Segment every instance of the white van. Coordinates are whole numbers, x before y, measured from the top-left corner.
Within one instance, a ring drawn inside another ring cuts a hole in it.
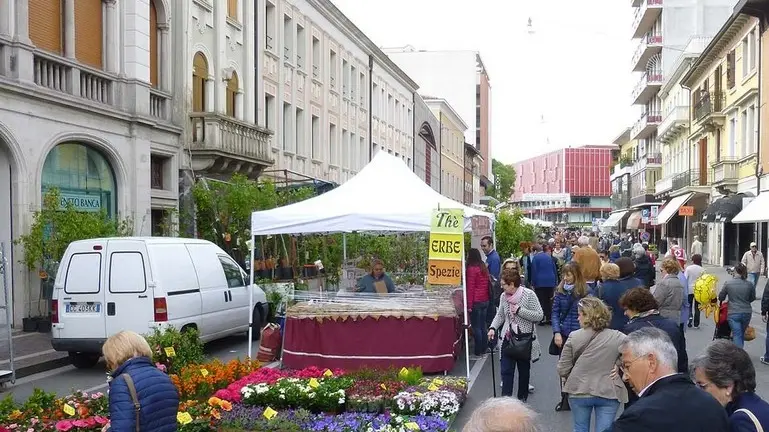
[[[249,330],[249,314],[253,314],[255,340],[266,320],[268,309],[265,293],[256,284],[249,284],[254,293],[254,309],[249,311],[248,276],[234,260],[215,244],[204,240],[155,237],[147,238],[127,237],[82,240],[70,243],[63,257],[57,275],[52,298],[52,345],[55,350],[68,352],[74,365],[79,368],[92,367],[97,363],[106,338],[122,330],[131,330],[144,335],[154,328],[170,325],[181,330],[191,327],[197,328],[203,343]]]

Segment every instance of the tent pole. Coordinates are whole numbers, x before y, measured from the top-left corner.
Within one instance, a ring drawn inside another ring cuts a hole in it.
[[[346,262],[347,260],[347,242],[346,233],[343,233],[343,262]]]
[[[249,282],[249,318],[248,341],[248,346],[247,350],[249,359],[252,359],[252,352],[253,328],[254,324],[253,320],[254,298],[254,291],[253,287],[254,281],[254,255],[255,239],[253,235],[251,236],[250,253],[250,260],[251,260],[249,268],[250,277]]]
[[[465,256],[464,245],[464,240],[461,244],[462,253],[461,257],[462,287],[464,306],[463,310],[464,318],[464,327],[465,349],[466,371],[467,378],[469,379],[470,375],[469,345],[468,313],[468,302],[466,286]],[[475,343],[479,343],[479,341],[475,341]],[[463,236],[464,234],[464,228],[463,230]]]

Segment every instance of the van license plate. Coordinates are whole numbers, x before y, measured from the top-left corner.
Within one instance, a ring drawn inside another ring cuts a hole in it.
[[[66,313],[100,313],[100,303],[66,303]]]

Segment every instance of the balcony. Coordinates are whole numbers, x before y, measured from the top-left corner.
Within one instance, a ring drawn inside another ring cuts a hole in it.
[[[658,127],[658,141],[662,143],[668,143],[681,133],[688,127],[689,119],[689,106],[676,106],[666,115]]]
[[[647,203],[651,203],[655,202],[653,191],[650,189],[643,189],[639,191],[636,191],[634,195],[630,197],[630,206],[634,206],[643,204]]]
[[[673,186],[673,180],[676,175],[671,175],[657,181],[655,185],[655,195],[659,195],[663,194],[672,190]]]
[[[701,91],[695,95],[695,102],[693,112],[693,116],[696,122],[700,124],[708,130],[723,127],[725,122],[725,116],[722,111],[725,105],[725,95],[721,92],[713,92]]]
[[[269,143],[272,132],[255,125],[232,118],[213,113],[190,113],[190,151],[192,158],[192,168],[209,176],[226,178],[235,173],[240,173],[254,179],[267,167],[271,166],[274,162],[271,157]]]
[[[115,105],[115,93],[116,87],[113,77],[106,73],[59,57],[35,51],[33,61],[34,81],[36,85],[57,92],[67,94],[101,104],[110,105]]]
[[[647,168],[657,168],[661,167],[662,161],[662,157],[661,153],[650,152],[643,156],[639,157],[637,161],[633,165],[631,169],[631,173],[634,174],[639,172]]]
[[[654,70],[646,71],[641,78],[633,91],[632,96],[633,104],[638,105],[645,105],[652,97],[658,93],[663,83],[663,74],[662,70]]]
[[[671,191],[675,191],[690,187],[704,187],[709,186],[712,179],[710,170],[701,171],[698,169],[693,169],[677,174],[673,177]]]
[[[662,119],[661,113],[658,111],[650,111],[642,114],[642,115],[633,127],[631,131],[631,140],[634,140],[646,138],[652,134],[656,130]]]
[[[712,185],[714,186],[727,185],[736,186],[739,179],[740,163],[740,159],[735,157],[723,157],[718,161],[714,162],[712,165]]]
[[[626,208],[630,206],[630,198],[628,192],[616,192],[611,194],[611,206],[613,210]]]
[[[632,71],[637,72],[641,72],[645,70],[649,60],[655,55],[662,51],[663,43],[663,35],[650,32],[643,36],[632,58],[631,67]]]
[[[633,31],[632,38],[641,38],[646,32],[650,30],[655,22],[661,14],[663,5],[663,0],[642,0],[639,7],[636,11],[632,26]]]
[[[642,0],[631,0],[631,7],[636,8],[640,6],[642,2]]]

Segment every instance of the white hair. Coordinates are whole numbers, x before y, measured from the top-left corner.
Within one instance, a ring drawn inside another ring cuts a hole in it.
[[[461,431],[463,432],[539,432],[539,427],[536,421],[537,414],[523,403],[519,400],[511,397],[503,397],[499,398],[490,398],[483,402],[472,414],[468,422]]]
[[[589,238],[586,236],[583,235],[579,237],[577,242],[580,247],[588,246],[589,244]]]
[[[638,243],[637,243],[633,246],[632,250],[633,254],[637,256],[638,257],[644,256],[646,253],[646,251],[642,244]]]
[[[630,333],[627,337],[620,345],[619,351],[621,352],[628,348],[634,357],[639,357],[653,354],[658,362],[665,367],[670,369],[670,373],[676,373],[678,369],[678,355],[671,339],[664,331],[653,327],[645,327]]]

